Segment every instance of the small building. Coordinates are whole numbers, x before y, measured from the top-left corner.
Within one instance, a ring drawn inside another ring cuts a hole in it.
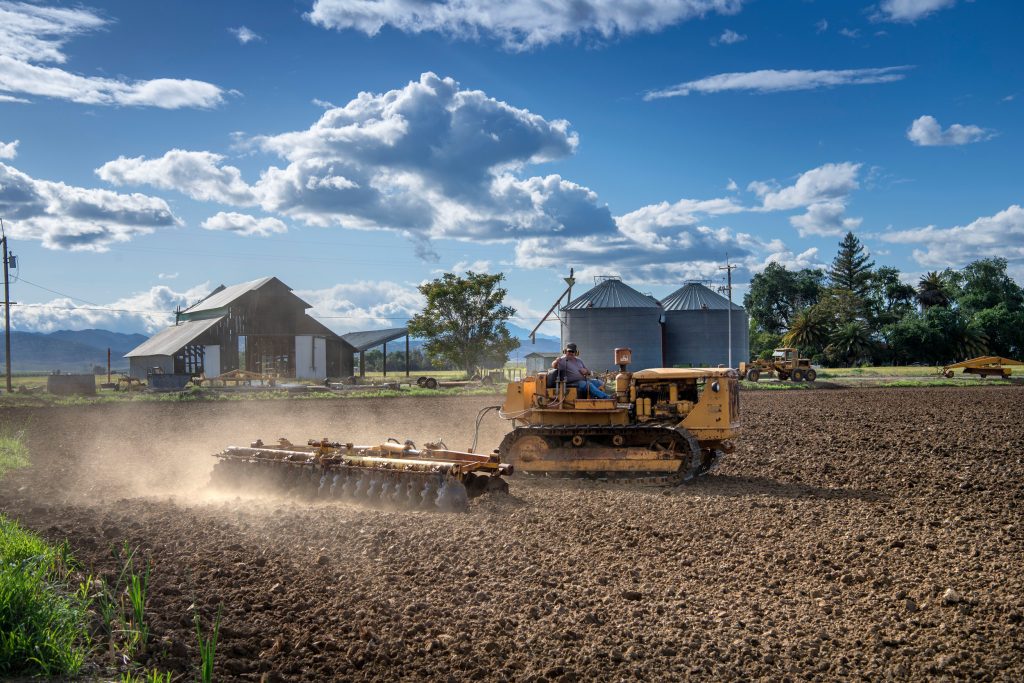
[[[167,373],[215,376],[237,369],[281,377],[318,380],[352,375],[354,347],[305,312],[312,306],[293,294],[291,288],[273,276],[236,285],[219,287],[202,300],[182,311],[176,312],[176,324],[163,330],[124,356],[130,360],[130,376],[143,379],[152,368]]]
[[[533,375],[546,370],[550,369],[552,361],[558,358],[560,354],[553,352],[531,352],[525,356],[525,371],[527,375]]]

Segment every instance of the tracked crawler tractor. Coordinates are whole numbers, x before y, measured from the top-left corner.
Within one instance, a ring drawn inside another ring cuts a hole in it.
[[[683,483],[710,471],[724,453],[731,452],[740,430],[738,384],[734,370],[723,368],[658,368],[629,373],[626,368],[632,359],[630,349],[615,349],[614,359],[620,370],[614,379],[614,396],[606,399],[587,398],[584,393],[560,380],[553,370],[510,383],[499,415],[513,421],[514,430],[505,437],[498,450],[502,461],[512,464],[518,472],[545,476],[594,478],[661,484]]]
[[[359,446],[326,440],[310,440],[303,446],[281,438],[277,444],[267,445],[258,440],[247,447],[231,446],[214,456],[218,459],[211,478],[211,486],[232,491],[266,491],[291,494],[309,498],[333,498],[388,508],[457,511],[467,508],[469,499],[490,491],[507,491],[507,483],[501,477],[512,472],[512,466],[500,462],[497,456],[449,450],[442,444],[429,444],[418,450],[412,442],[401,443],[393,439],[377,446]]]

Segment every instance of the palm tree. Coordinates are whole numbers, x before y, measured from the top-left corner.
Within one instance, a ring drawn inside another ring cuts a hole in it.
[[[931,271],[922,276],[919,281],[917,289],[917,299],[923,311],[933,306],[949,307],[950,297],[948,293],[946,280],[940,272],[936,271]]]
[[[964,323],[955,325],[950,331],[950,343],[956,355],[956,359],[967,359],[985,355],[988,351],[988,338],[980,328],[972,322]]]
[[[831,345],[835,353],[846,360],[848,364],[866,356],[871,349],[872,341],[869,329],[863,321],[853,320],[840,326],[833,335]]]
[[[819,307],[815,306],[801,311],[794,316],[787,333],[783,338],[783,342],[788,346],[795,346],[805,349],[820,349],[827,343],[831,331],[828,316]]]

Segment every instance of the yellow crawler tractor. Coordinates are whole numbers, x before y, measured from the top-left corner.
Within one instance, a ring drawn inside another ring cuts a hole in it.
[[[724,368],[660,368],[629,372],[625,369],[631,361],[631,349],[619,348],[613,354],[620,371],[614,378],[614,396],[604,399],[586,397],[557,377],[555,371],[533,375],[508,384],[506,399],[499,414],[513,421],[514,430],[507,435],[497,450],[501,460],[514,466],[517,472],[544,476],[592,478],[662,484],[682,483],[711,470],[723,453],[731,452],[740,430],[739,392],[735,371]]]
[[[509,485],[500,477],[512,473],[512,467],[499,461],[497,456],[449,450],[443,443],[430,443],[420,450],[410,441],[401,443],[393,439],[375,446],[365,446],[321,440],[310,440],[303,446],[281,438],[276,444],[268,445],[259,440],[247,447],[231,446],[214,456],[218,458],[211,477],[211,486],[230,491],[286,493],[308,498],[331,498],[389,508],[459,511],[466,508],[470,498],[492,491],[507,491]]]

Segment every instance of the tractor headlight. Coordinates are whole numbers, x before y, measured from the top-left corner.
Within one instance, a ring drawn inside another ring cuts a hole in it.
[[[719,381],[715,381],[711,384],[711,388],[713,392],[719,392],[720,388]]]

